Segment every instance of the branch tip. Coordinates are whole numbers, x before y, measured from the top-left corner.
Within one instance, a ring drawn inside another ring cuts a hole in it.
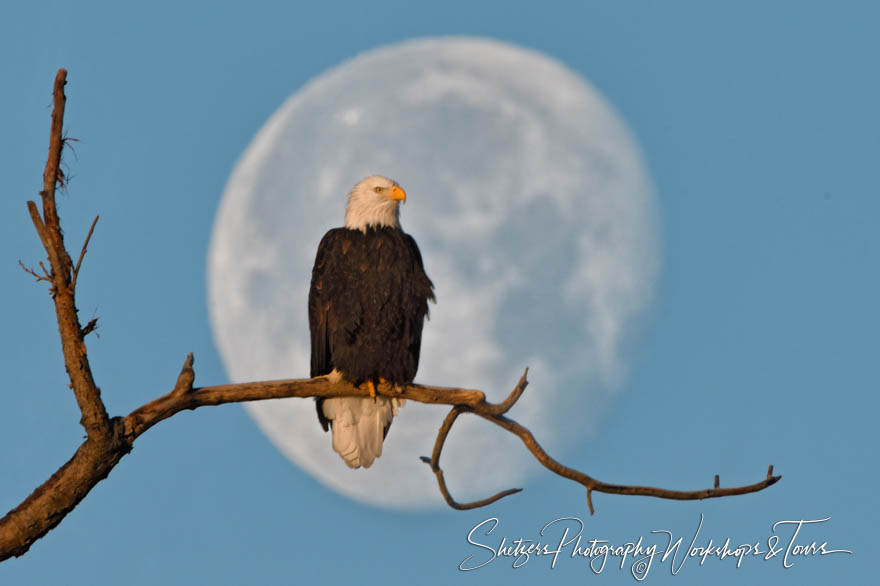
[[[48,250],[50,246],[44,223],[36,203],[28,200],[27,205],[31,218],[42,244],[43,244],[44,248]],[[41,197],[43,192],[41,192]]]
[[[98,317],[93,317],[81,330],[82,337],[86,336],[90,333],[97,329]]]
[[[173,395],[178,396],[186,394],[191,392],[193,388],[193,384],[195,375],[193,367],[194,360],[194,356],[192,352],[190,352],[185,360],[180,373],[178,377],[174,388],[172,392]]]
[[[449,506],[457,510],[468,510],[489,505],[507,496],[520,492],[521,488],[508,489],[481,500],[464,503],[458,503],[451,495],[446,484],[443,472],[439,465],[440,456],[447,437],[455,420],[466,409],[460,405],[454,405],[440,426],[431,458],[419,457],[422,461],[430,465],[438,482],[438,487],[442,495]],[[495,407],[487,403],[488,407]]]
[[[717,489],[720,487],[720,479],[718,474],[717,473],[714,477],[714,488]]]
[[[99,218],[97,214],[92,223],[85,239],[77,262],[73,274],[71,287],[75,290],[78,276],[83,259],[86,253],[88,244],[92,236],[94,229]]]
[[[24,265],[20,259],[18,263],[23,270],[27,273],[35,277],[37,281],[46,281],[51,282],[51,278],[41,261],[40,265],[44,272],[44,276],[37,273],[32,269]]]
[[[528,385],[527,375],[528,371],[528,367],[526,367],[524,372],[517,383],[517,384],[505,400],[497,404],[487,404],[487,411],[489,414],[501,416],[508,412],[516,403],[522,395],[525,389]]]

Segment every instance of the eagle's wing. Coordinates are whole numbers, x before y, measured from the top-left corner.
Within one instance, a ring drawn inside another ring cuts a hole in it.
[[[311,359],[310,376],[314,377],[329,374],[333,367],[331,361],[329,321],[330,303],[325,293],[326,289],[324,279],[328,266],[342,237],[338,230],[329,230],[322,239],[319,245],[313,270],[308,300],[308,311],[311,340]],[[329,430],[329,421],[324,415],[322,408],[323,399],[317,399],[316,404],[318,419],[325,431]]]
[[[411,272],[412,277],[407,284],[409,288],[409,293],[416,301],[417,311],[410,321],[411,328],[409,332],[410,337],[409,350],[413,364],[413,372],[417,369],[419,363],[422,331],[424,319],[429,313],[427,301],[435,301],[432,282],[425,272],[420,251],[414,239],[411,235],[404,233],[404,240],[410,252]]]

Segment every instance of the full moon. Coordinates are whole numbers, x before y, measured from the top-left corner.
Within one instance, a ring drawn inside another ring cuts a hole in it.
[[[208,257],[209,308],[215,339],[232,382],[308,377],[310,360],[307,297],[316,248],[326,230],[342,225],[348,190],[363,177],[377,173],[396,179],[408,194],[400,225],[417,240],[438,298],[425,325],[417,383],[483,389],[493,402],[506,397],[527,365],[531,386],[509,416],[530,428],[540,443],[558,459],[586,444],[608,395],[622,387],[628,342],[651,298],[658,262],[654,193],[635,141],[609,105],[582,77],[538,52],[487,39],[429,37],[367,52],[320,75],[290,96],[259,131],[231,172],[215,222]],[[321,430],[312,400],[289,399],[250,403],[244,407],[280,451],[323,484],[358,501],[387,508],[421,509],[445,506],[431,471],[418,457],[430,454],[446,408],[407,402],[393,422],[380,459],[369,469],[350,470],[332,450],[330,436]],[[459,500],[479,498],[522,483],[540,468],[518,439],[466,415],[458,420],[444,448],[442,463],[451,493]]]

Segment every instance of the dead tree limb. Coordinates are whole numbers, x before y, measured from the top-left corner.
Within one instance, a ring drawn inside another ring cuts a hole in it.
[[[181,411],[213,405],[280,398],[369,396],[369,389],[352,386],[345,382],[331,383],[326,377],[245,383],[194,388],[193,354],[189,354],[171,391],[122,417],[109,417],[91,372],[84,337],[96,327],[96,317],[83,328],[79,323],[75,301],[75,289],[80,268],[97,219],[91,225],[75,266],[65,247],[55,201],[56,186],[65,184],[60,165],[64,141],[62,132],[65,102],[66,70],[60,69],[55,78],[49,152],[41,194],[43,211],[41,215],[36,203],[27,201],[30,216],[49,259],[50,271],[43,266],[43,275],[24,268],[39,281],[48,280],[55,307],[65,364],[87,436],[70,460],[22,502],[0,520],[0,561],[26,553],[32,544],[58,525],[131,449],[135,440],[153,426]],[[482,391],[414,384],[396,388],[384,383],[377,388],[378,393],[425,403],[451,405],[452,409],[440,428],[431,458],[424,458],[436,476],[440,490],[449,505],[459,510],[488,505],[521,489],[510,489],[480,501],[460,505],[449,494],[439,462],[444,442],[460,414],[472,413],[518,436],[541,464],[556,474],[579,483],[587,489],[588,506],[593,513],[592,491],[683,500],[712,498],[760,491],[778,481],[771,466],[765,479],[750,485],[721,489],[716,477],[715,488],[692,491],[679,491],[650,487],[607,484],[559,463],[545,452],[528,429],[506,416],[527,387],[526,371],[508,397],[499,404],[488,403]]]
[[[64,143],[62,131],[66,98],[64,91],[67,72],[61,68],[56,75],[53,91],[53,107],[48,158],[43,178],[43,189],[40,193],[43,205],[43,215],[41,220],[35,202],[27,202],[34,225],[46,249],[50,263],[51,291],[53,295],[66,369],[70,378],[72,388],[82,415],[81,422],[89,438],[106,437],[111,433],[109,418],[92,375],[88,361],[81,327],[78,321],[75,303],[74,276],[72,272],[72,262],[65,247],[55,201],[56,185],[64,185],[64,176],[60,166]]]

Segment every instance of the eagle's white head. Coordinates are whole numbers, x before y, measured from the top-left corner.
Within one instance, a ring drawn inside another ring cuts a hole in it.
[[[346,228],[360,230],[364,233],[370,227],[390,227],[399,228],[399,203],[406,200],[405,191],[394,181],[381,176],[370,176],[358,183],[350,192],[346,209],[344,224]]]

